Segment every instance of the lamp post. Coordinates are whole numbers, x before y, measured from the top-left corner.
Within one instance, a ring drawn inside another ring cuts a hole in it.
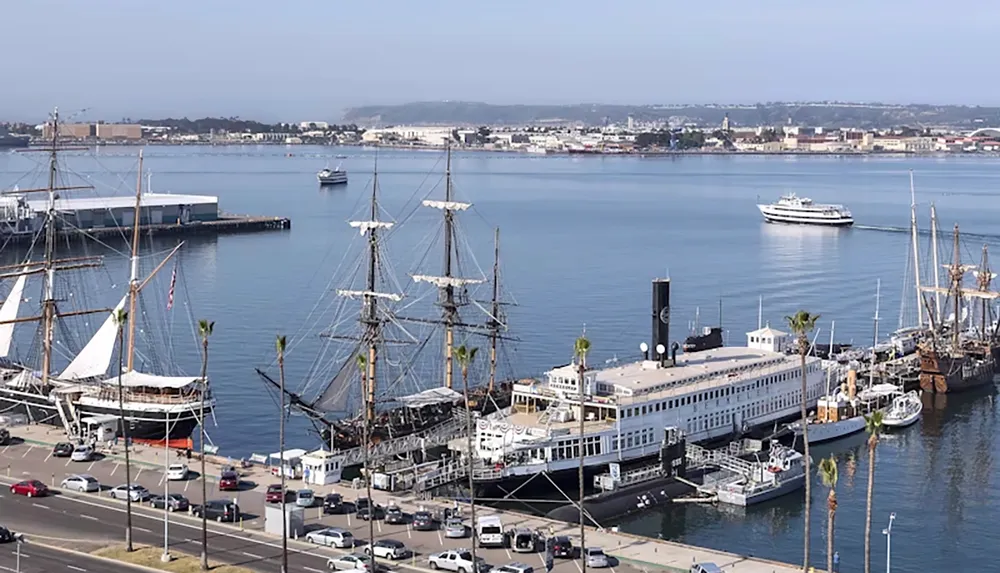
[[[170,502],[169,493],[169,432],[170,428],[169,421],[169,410],[165,414],[165,423],[166,429],[164,441],[164,500],[164,528],[163,553],[161,557],[161,562],[167,563],[172,560],[169,550],[169,506]]]
[[[16,542],[16,558],[15,573],[21,573],[20,565],[21,547],[23,540],[23,534],[19,533],[14,534],[14,538]]]
[[[891,535],[892,525],[896,517],[895,512],[890,513],[888,525],[882,532],[886,537],[886,548],[887,552],[886,559],[886,573],[890,573],[891,567]]]

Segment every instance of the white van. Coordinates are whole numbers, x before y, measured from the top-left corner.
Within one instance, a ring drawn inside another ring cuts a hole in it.
[[[478,518],[475,529],[476,539],[480,547],[499,547],[501,548],[506,546],[506,538],[503,531],[502,523],[499,516],[492,515]]]

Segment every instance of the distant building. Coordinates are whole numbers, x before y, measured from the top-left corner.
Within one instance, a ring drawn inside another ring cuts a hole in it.
[[[298,127],[302,130],[329,130],[329,123],[322,121],[312,121],[310,122],[300,122]]]
[[[142,138],[142,127],[137,124],[109,124],[99,123],[94,126],[94,135],[97,139],[106,140],[137,140]]]
[[[67,123],[59,125],[59,137],[79,139],[84,139],[94,137],[95,133],[95,124],[71,124]],[[52,125],[47,122],[43,127],[43,138],[47,139],[51,139],[53,134]]]

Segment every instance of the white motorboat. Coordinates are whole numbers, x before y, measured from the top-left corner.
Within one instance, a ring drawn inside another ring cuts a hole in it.
[[[923,406],[919,396],[916,391],[911,391],[906,394],[895,398],[889,407],[885,412],[883,418],[883,425],[892,428],[901,428],[909,426],[916,422],[921,418]]]
[[[854,222],[851,212],[843,205],[823,204],[817,204],[808,198],[801,198],[792,193],[782,197],[775,203],[757,205],[766,222],[773,223],[801,224],[827,226],[852,226]]]
[[[348,181],[347,176],[347,172],[339,167],[335,169],[326,168],[317,173],[317,178],[321,186],[331,185],[346,184]]]

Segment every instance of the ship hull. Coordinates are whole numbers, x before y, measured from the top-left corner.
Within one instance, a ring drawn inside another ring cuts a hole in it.
[[[809,445],[813,445],[831,441],[846,437],[861,431],[865,428],[865,420],[863,416],[857,416],[834,422],[816,423],[810,423],[807,425]],[[797,437],[801,437],[802,433],[800,423],[789,425]]]
[[[967,355],[953,356],[939,353],[933,350],[921,350],[920,354],[921,368],[919,377],[921,389],[925,392],[940,394],[960,392],[992,384],[994,379],[995,369],[994,349],[990,349],[981,357]]]

